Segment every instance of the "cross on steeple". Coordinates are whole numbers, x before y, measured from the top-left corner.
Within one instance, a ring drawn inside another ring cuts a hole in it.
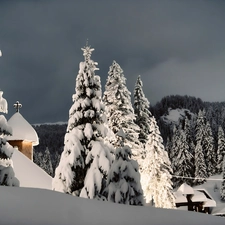
[[[19,112],[19,108],[23,107],[21,106],[23,105],[18,102],[20,101],[17,101],[14,105],[13,104],[14,108],[16,108],[16,112]]]

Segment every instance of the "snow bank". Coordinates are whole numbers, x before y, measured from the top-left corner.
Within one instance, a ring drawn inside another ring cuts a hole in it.
[[[0,197],[2,204],[0,204],[0,224],[20,225],[44,225],[69,225],[73,224],[86,225],[114,225],[118,224],[129,225],[135,224],[142,225],[152,224],[157,225],[176,225],[180,224],[185,225],[194,225],[198,224],[211,225],[224,225],[224,218],[214,216],[200,213],[177,210],[162,209],[150,207],[121,205],[112,203],[80,198],[65,194],[48,190],[28,188],[8,187],[0,186]]]
[[[24,155],[15,148],[12,158],[15,175],[15,176],[20,182],[20,187],[31,187],[35,188],[52,189],[52,177],[50,176],[43,170]],[[1,218],[0,220],[0,225],[1,223]]]

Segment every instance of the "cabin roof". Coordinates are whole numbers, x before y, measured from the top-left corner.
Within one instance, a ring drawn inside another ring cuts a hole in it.
[[[185,183],[183,183],[178,189],[177,191],[182,193],[183,194],[194,194],[194,189],[192,187]]]
[[[194,194],[191,198],[191,201],[194,202],[203,202],[207,201],[207,197],[206,196],[203,192],[196,190],[194,190]]]

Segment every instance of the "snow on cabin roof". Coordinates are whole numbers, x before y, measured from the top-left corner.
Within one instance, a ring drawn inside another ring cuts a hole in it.
[[[193,189],[196,191],[201,192],[205,195],[207,200],[203,202],[203,206],[206,207],[216,207],[216,202],[208,192],[206,189]]]
[[[23,140],[27,141],[32,142],[33,146],[35,146],[39,144],[39,140],[36,132],[33,127],[29,124],[19,112],[16,112],[8,121],[8,125],[12,127],[12,136],[8,136],[7,139],[8,140]]]
[[[208,199],[203,192],[195,190],[194,189],[194,194],[191,198],[191,201],[194,202],[206,202]]]
[[[175,199],[175,203],[182,203],[187,202],[187,200],[186,196],[183,195],[180,191],[176,191],[175,193],[174,191]]]
[[[207,198],[207,202],[206,200],[203,204],[204,207],[216,207],[216,202],[214,200],[210,199]]]
[[[190,186],[185,183],[183,183],[178,189],[177,191],[182,193],[183,194],[194,194],[194,189]]]

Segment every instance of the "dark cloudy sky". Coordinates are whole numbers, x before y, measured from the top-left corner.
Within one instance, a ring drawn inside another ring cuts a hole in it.
[[[88,37],[89,43],[95,50],[92,55],[92,59],[100,64],[98,73],[101,77],[102,84],[104,87],[109,67],[114,59],[121,65],[127,80],[128,89],[133,92],[135,82],[138,75],[140,74],[144,83],[144,91],[152,106],[163,97],[170,94],[189,95],[199,97],[206,101],[225,101],[225,0],[219,0],[93,0],[0,0],[0,45],[3,55],[0,59],[0,87],[4,92],[3,96],[7,99],[9,106],[8,118],[14,113],[13,104],[18,100],[24,105],[20,112],[31,123],[68,121],[68,111],[72,104],[72,95],[74,91],[79,62],[84,59],[80,48],[84,46]]]

